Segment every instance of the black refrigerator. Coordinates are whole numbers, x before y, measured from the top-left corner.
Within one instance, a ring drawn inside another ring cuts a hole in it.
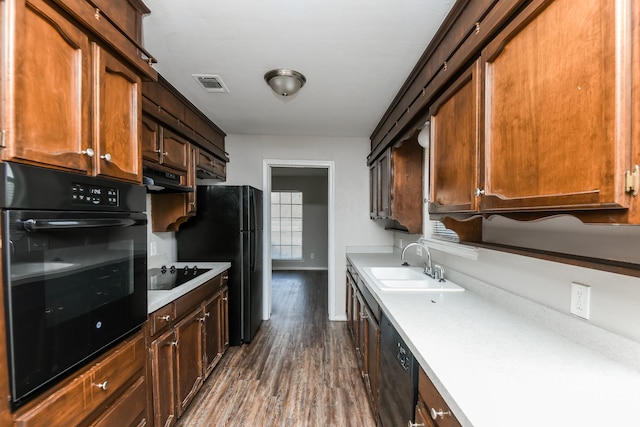
[[[232,186],[212,185],[197,187],[197,215],[182,225],[176,234],[177,240],[178,260],[182,262],[228,261],[232,264],[229,273],[229,339],[232,346],[249,343],[257,331],[262,321],[263,258],[262,253],[263,239],[262,204],[263,196],[262,191],[250,186]]]

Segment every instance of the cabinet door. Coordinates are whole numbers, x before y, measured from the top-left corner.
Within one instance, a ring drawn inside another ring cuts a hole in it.
[[[473,192],[478,186],[478,110],[480,87],[480,62],[476,62],[452,84],[442,96],[434,102],[430,110],[431,121],[429,213],[466,212],[474,212],[477,208],[477,199]]]
[[[185,172],[187,171],[189,159],[189,148],[190,146],[187,140],[179,136],[175,133],[166,128],[163,128],[162,135],[162,143],[161,148],[162,152],[161,163],[174,169]]]
[[[140,130],[138,125],[141,121],[141,79],[120,61],[97,45],[93,44],[94,65],[96,69],[94,87],[94,112],[93,117],[95,160],[95,174],[135,182],[140,182],[141,159]]]
[[[346,277],[346,307],[347,325],[352,338],[354,338],[354,333],[353,312],[354,307],[353,296],[353,289],[351,277],[348,274]]]
[[[144,159],[159,164],[161,151],[160,148],[160,127],[158,123],[150,117],[143,114],[141,124],[141,145],[142,155]]]
[[[220,359],[224,350],[223,335],[222,329],[223,325],[222,318],[222,293],[220,292],[208,300],[204,304],[204,313],[203,317],[204,325],[203,341],[204,355],[205,379],[211,372]]]
[[[368,359],[367,355],[368,347],[368,320],[365,313],[366,307],[361,295],[358,293],[356,298],[358,310],[357,314],[358,344],[357,346],[359,351],[358,353],[361,372],[363,376],[367,375],[368,369]]]
[[[481,201],[481,211],[601,209],[623,208],[629,205],[629,196],[624,193],[624,172],[630,168],[630,141],[631,29],[630,20],[631,0],[600,1],[556,0],[533,2],[489,44],[482,54],[486,71],[486,94],[484,147],[485,165],[484,187],[485,193]]]
[[[370,219],[378,219],[378,162],[373,162],[370,167],[370,178],[369,182],[370,196]]]
[[[436,427],[432,421],[429,412],[420,396],[415,409],[415,426],[432,427]]]
[[[222,309],[222,313],[221,318],[222,322],[221,329],[222,334],[223,354],[229,346],[229,314],[228,293],[229,295],[228,287],[225,285],[222,290],[221,301]],[[228,280],[228,273],[225,273],[225,276],[222,276],[225,284]]]
[[[14,22],[2,26],[6,38],[3,43],[2,59],[6,72],[1,82],[3,92],[2,127],[5,131],[5,149],[1,150],[3,160],[18,161],[62,168],[78,172],[86,173],[90,169],[91,159],[82,153],[90,147],[90,109],[91,53],[88,37],[42,0],[13,0],[2,2],[3,15]]]
[[[188,168],[186,180],[186,184],[195,190],[186,194],[186,210],[187,214],[191,215],[195,215],[197,211],[196,182],[196,159],[198,158],[199,152],[198,147],[192,144],[189,144],[189,149]]]
[[[186,408],[202,385],[203,381],[203,350],[202,346],[203,324],[202,322],[203,312],[202,308],[198,308],[176,325],[175,329],[176,339],[178,343],[176,350],[176,385],[178,409],[178,416],[180,416]]]
[[[378,166],[378,189],[377,196],[378,210],[377,217],[384,219],[389,218],[391,214],[391,196],[392,174],[392,149],[388,148],[377,160]]]
[[[152,384],[153,398],[154,426],[161,427],[167,427],[172,426],[176,423],[177,417],[176,413],[177,407],[176,402],[175,383],[175,368],[177,340],[173,328],[154,341],[150,345],[153,385]]]
[[[372,406],[376,414],[378,410],[379,400],[379,382],[380,350],[380,328],[378,324],[370,311],[365,307],[367,337],[366,363],[368,379],[368,383],[370,398],[372,402]]]

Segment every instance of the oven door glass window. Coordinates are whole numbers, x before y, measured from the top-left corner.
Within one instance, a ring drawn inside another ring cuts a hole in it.
[[[146,316],[146,220],[145,214],[6,211],[4,215],[4,233],[9,246],[5,253],[5,277],[5,294],[9,298],[8,324],[12,388],[12,396],[14,404],[102,350],[143,323]]]

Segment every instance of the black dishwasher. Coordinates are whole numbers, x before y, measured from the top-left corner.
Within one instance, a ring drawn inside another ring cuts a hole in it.
[[[379,413],[383,427],[390,427],[405,426],[409,421],[414,422],[414,410],[417,399],[418,371],[418,364],[413,355],[388,318],[382,312],[381,321],[380,378]]]

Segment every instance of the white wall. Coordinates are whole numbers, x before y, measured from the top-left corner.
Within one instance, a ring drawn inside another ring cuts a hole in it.
[[[366,158],[370,151],[370,141],[366,138],[343,138],[272,136],[230,135],[226,139],[226,149],[231,159],[227,166],[227,184],[232,185],[248,184],[258,188],[263,188],[263,159],[314,161],[333,161],[335,165],[334,235],[335,251],[333,255],[335,268],[334,287],[334,306],[329,308],[330,313],[336,313],[335,319],[344,319],[345,303],[345,291],[346,257],[345,246],[393,245],[393,234],[384,230],[382,226],[369,219],[369,175]]]

